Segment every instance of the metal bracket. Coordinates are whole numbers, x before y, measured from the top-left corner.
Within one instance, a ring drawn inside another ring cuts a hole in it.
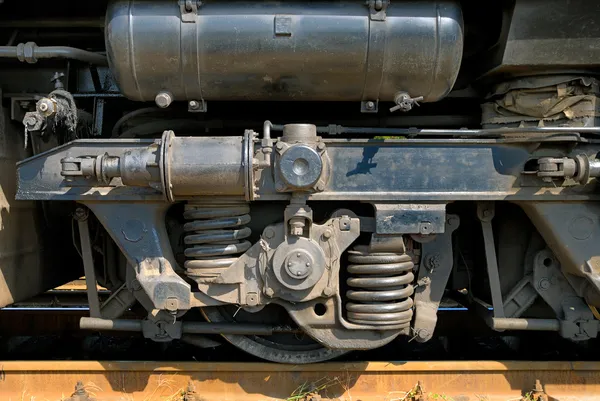
[[[437,312],[449,277],[453,267],[452,234],[458,227],[460,223],[459,216],[449,214],[445,222],[446,226],[443,234],[437,235],[431,242],[423,243],[422,248],[423,257],[419,272],[418,285],[415,290],[414,302],[415,306],[415,316],[413,326],[417,342],[425,342],[432,338],[437,321]]]
[[[369,7],[370,15],[370,21],[385,21],[387,16],[386,11],[391,2],[390,0],[368,0],[365,4]]]
[[[168,203],[150,202],[142,204],[134,203],[102,202],[86,204],[103,225],[127,258],[130,264],[134,266],[137,280],[141,287],[151,300],[155,309],[168,309],[187,310],[191,308],[191,286],[175,272],[176,264],[168,238],[164,221],[166,210],[170,207]],[[172,305],[175,299],[177,305]]]
[[[509,318],[515,318],[519,317],[534,303],[538,296],[538,294],[532,284],[533,276],[529,273],[519,281],[506,297],[504,300],[503,305],[505,316]]]
[[[592,312],[584,301],[579,297],[566,279],[560,268],[560,265],[553,254],[549,249],[545,249],[537,253],[534,260],[533,285],[536,291],[553,310],[560,321],[560,332],[561,336],[574,340],[586,340],[597,336],[599,327],[597,319],[595,320]]]
[[[203,4],[199,1],[193,0],[179,0],[179,4],[180,8],[182,22],[187,23],[195,23],[197,19],[198,8]]]
[[[188,102],[188,112],[196,113],[207,112],[207,102],[202,98],[199,100],[192,100]]]
[[[376,231],[379,234],[411,234],[428,235],[444,233],[446,225],[446,204],[399,204],[373,203],[375,209]]]
[[[378,106],[379,102],[380,101],[377,100],[373,101],[361,101],[361,107],[360,109],[361,113],[377,113],[378,111]]]

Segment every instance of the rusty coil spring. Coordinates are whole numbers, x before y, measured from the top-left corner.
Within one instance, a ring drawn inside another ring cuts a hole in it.
[[[352,323],[364,325],[383,326],[392,325],[396,328],[409,326],[413,315],[412,309],[413,301],[411,297],[414,291],[412,283],[414,279],[413,270],[414,265],[409,255],[392,253],[369,253],[367,246],[358,246],[349,252],[349,262],[348,271],[352,276],[347,279],[347,285],[352,288],[346,292],[346,297],[353,302],[346,303],[347,319]]]
[[[206,278],[213,278],[217,277],[238,259],[234,255],[241,254],[250,248],[251,244],[246,240],[251,234],[250,228],[244,226],[250,222],[249,208],[247,204],[222,204],[217,205],[204,203],[198,204],[191,203],[185,206],[184,216],[185,220],[192,220],[184,225],[185,236],[184,241],[186,246],[185,255],[188,259],[184,264],[189,277]]]

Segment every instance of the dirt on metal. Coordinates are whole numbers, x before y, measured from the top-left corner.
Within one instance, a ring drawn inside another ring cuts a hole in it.
[[[598,400],[600,395],[600,362],[500,362],[496,361],[476,362],[372,362],[334,363],[300,366],[259,363],[204,363],[65,361],[23,362],[1,362],[0,385],[0,399],[16,401],[66,400],[75,401],[139,401],[259,401],[267,400],[314,401],[330,399],[348,401],[471,401]]]

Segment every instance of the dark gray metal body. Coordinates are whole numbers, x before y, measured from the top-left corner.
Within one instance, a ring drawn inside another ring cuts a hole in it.
[[[107,14],[106,39],[109,62],[124,96],[134,100],[152,101],[162,91],[169,91],[175,100],[264,100],[393,101],[397,92],[403,91],[415,96],[423,96],[426,102],[438,101],[451,90],[460,67],[463,44],[462,14],[458,4],[448,1],[394,3],[386,8],[384,20],[374,19],[364,2],[358,1],[304,3],[299,1],[271,2],[205,2],[191,15],[183,17],[181,7],[174,1],[129,0],[112,2]]]

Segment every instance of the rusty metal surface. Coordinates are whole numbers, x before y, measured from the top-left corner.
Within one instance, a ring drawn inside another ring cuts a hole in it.
[[[262,400],[305,400],[316,399],[309,396],[311,388],[318,388],[322,399],[399,401],[413,399],[418,386],[422,391],[421,400],[471,401],[480,400],[527,400],[539,396],[534,390],[538,379],[549,400],[595,400],[600,392],[600,362],[501,362],[497,361],[423,362],[366,362],[321,364],[300,366],[257,363],[200,363],[140,362],[56,361],[34,362],[13,361],[1,362],[0,391],[3,400],[68,400],[79,380],[89,395],[98,401],[127,400],[177,400],[192,399],[209,401]],[[195,399],[185,395],[190,383],[195,391]]]

